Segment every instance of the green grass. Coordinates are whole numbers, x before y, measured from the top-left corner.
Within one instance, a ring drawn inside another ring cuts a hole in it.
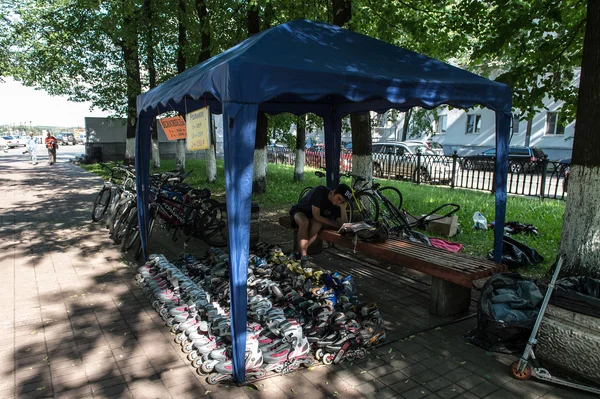
[[[493,248],[493,231],[472,230],[472,215],[479,210],[490,222],[494,220],[495,208],[495,196],[487,192],[423,185],[416,185],[412,183],[381,179],[382,185],[391,185],[396,187],[402,192],[404,199],[403,207],[411,214],[416,215],[426,214],[441,205],[447,203],[459,204],[461,208],[457,214],[459,219],[461,234],[446,240],[464,244],[463,253],[481,258],[486,258],[489,250]],[[546,260],[533,268],[518,271],[528,276],[540,276],[546,273],[555,258],[559,243],[565,205],[564,201],[514,196],[508,196],[506,220],[536,225],[539,232],[539,236],[515,235],[517,240],[536,249]],[[263,211],[286,213],[297,200],[299,192],[305,187],[318,185],[322,181],[314,175],[314,169],[305,168],[305,182],[293,182],[293,166],[269,164],[267,174],[267,193],[260,195],[254,195],[253,200],[258,203]],[[205,163],[201,160],[186,160],[186,169],[194,171],[186,181],[194,186],[210,188],[215,197],[224,199],[225,193],[224,168],[223,161],[217,161],[217,182],[206,185]],[[86,170],[107,177],[106,171],[98,165],[80,165]],[[175,161],[161,161],[160,171],[175,170]]]

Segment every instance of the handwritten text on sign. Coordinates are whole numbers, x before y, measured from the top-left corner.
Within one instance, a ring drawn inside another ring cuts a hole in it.
[[[210,113],[208,106],[186,114],[187,136],[187,149],[191,151],[204,150],[210,148]]]
[[[160,123],[168,139],[169,140],[186,139],[186,125],[184,119],[180,116],[175,117],[163,118],[159,120]]]

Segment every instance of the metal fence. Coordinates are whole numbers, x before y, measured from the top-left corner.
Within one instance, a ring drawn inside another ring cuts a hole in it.
[[[488,191],[494,192],[494,174],[495,160],[460,157],[455,153],[450,156],[415,154],[398,155],[377,153],[373,155],[373,175],[377,177],[397,180],[412,181],[418,184],[447,185],[447,186]],[[565,175],[568,165],[542,158],[534,161],[526,160],[510,160],[507,184],[507,193],[546,198],[562,199],[566,198],[566,188]],[[268,151],[268,162],[272,163],[294,165],[296,155],[295,151],[276,148]],[[326,165],[325,152],[306,150],[305,164],[311,167],[324,169]],[[340,155],[340,171],[347,172],[352,171],[352,152],[343,151]]]

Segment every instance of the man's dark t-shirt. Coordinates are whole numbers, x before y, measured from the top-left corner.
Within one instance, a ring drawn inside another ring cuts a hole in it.
[[[309,219],[313,219],[312,206],[319,207],[321,216],[325,218],[334,220],[341,217],[341,211],[339,207],[334,205],[328,198],[329,192],[332,190],[324,186],[318,186],[310,191],[295,205],[290,209],[290,214],[293,226],[297,227],[293,218],[295,213],[300,212],[304,213]]]

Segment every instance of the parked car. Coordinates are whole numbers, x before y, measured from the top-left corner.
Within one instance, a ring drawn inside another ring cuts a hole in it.
[[[0,151],[8,152],[8,147],[7,140],[6,140],[2,137],[0,137]]]
[[[63,134],[63,136],[62,140],[64,145],[75,145],[77,144],[76,139],[73,133],[65,133],[67,134]]]
[[[77,139],[77,144],[85,144],[86,142],[86,135],[84,134],[80,134],[76,137]]]
[[[426,147],[430,150],[437,155],[444,155],[444,151],[443,146],[439,142],[428,139],[429,140],[405,140],[404,143],[409,144],[419,144]]]
[[[519,173],[525,171],[541,171],[542,167],[542,162],[545,156],[544,152],[538,147],[516,147],[509,147],[508,162],[509,160],[509,171],[513,173]],[[461,164],[464,169],[472,169],[492,171],[495,165],[496,149],[492,148],[477,155],[466,156],[461,158]]]
[[[57,142],[59,145],[63,145],[65,144],[63,140],[64,136],[63,134],[57,134],[55,137],[57,141]]]
[[[419,160],[416,153],[419,152],[423,155],[420,159],[420,177],[421,181],[429,182],[434,181],[449,181],[452,177],[452,164],[450,160],[444,157],[438,157],[437,154],[421,143],[392,142],[376,143],[372,145],[373,159],[373,175],[377,177],[393,177],[407,179],[417,180],[417,171],[419,167]]]
[[[17,142],[14,138],[13,136],[7,135],[8,136],[3,136],[1,137],[5,140],[8,147],[9,148],[14,148],[18,146]]]
[[[15,140],[17,148],[19,146],[21,146],[26,147],[26,137],[24,136],[14,135],[13,138]]]

